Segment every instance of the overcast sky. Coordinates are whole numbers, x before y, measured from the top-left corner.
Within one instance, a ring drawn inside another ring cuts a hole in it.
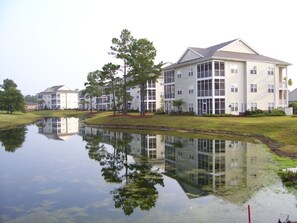
[[[188,47],[207,47],[238,38],[242,39],[261,54],[294,64],[288,68],[289,78],[293,79],[293,90],[297,85],[297,42],[296,26],[297,16],[294,0],[248,0],[244,1],[232,0],[102,0],[0,0],[0,82],[7,78],[12,79],[25,96],[29,94],[33,95],[55,85],[65,85],[73,89],[83,89],[88,72],[101,69],[104,64],[114,60],[109,54],[112,37],[118,38],[123,28],[129,29],[135,38],[146,38],[154,43],[157,53],[156,62],[176,62]]]

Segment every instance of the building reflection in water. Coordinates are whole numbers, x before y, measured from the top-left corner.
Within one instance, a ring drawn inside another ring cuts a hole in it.
[[[210,194],[215,194],[235,203],[241,203],[247,200],[262,184],[262,177],[265,177],[267,171],[265,169],[270,159],[262,145],[239,141],[195,138],[187,138],[172,136],[166,136],[150,134],[131,134],[132,140],[128,145],[130,154],[137,161],[138,157],[146,157],[166,175],[177,180],[177,181],[189,198],[196,198]],[[103,135],[103,142],[109,144],[112,142],[116,135],[120,139],[120,134],[110,131],[87,127],[85,127],[84,134]]]
[[[73,135],[78,134],[79,130],[79,118],[69,117],[62,118],[64,117],[60,118],[46,118],[41,120],[37,122],[38,129],[38,133],[42,134],[49,138],[49,139],[62,140],[66,141],[67,140]]]

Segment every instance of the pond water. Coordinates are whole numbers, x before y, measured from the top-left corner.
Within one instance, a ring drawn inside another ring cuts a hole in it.
[[[18,223],[23,222],[55,222],[60,223],[67,222],[171,222],[248,222],[248,206],[250,206],[252,222],[276,222],[280,219],[284,220],[289,216],[291,220],[297,220],[297,200],[295,195],[288,192],[275,172],[272,156],[263,145],[240,141],[202,138],[189,138],[148,133],[144,134],[134,134],[111,131],[80,125],[77,118],[49,118],[32,125],[12,130],[0,131],[0,222]]]

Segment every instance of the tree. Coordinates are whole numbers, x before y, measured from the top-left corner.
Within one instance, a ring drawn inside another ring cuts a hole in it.
[[[17,88],[17,86],[14,82],[13,80],[9,79],[5,79],[4,78],[3,83],[4,84],[0,85],[0,89],[1,87],[4,91],[7,90],[12,87],[13,88]]]
[[[101,84],[104,84],[107,90],[106,92],[108,93],[112,93],[113,97],[112,99],[113,103],[113,108],[114,114],[115,116],[116,106],[116,92],[118,88],[117,87],[118,83],[120,83],[119,79],[120,78],[116,77],[117,72],[120,67],[119,65],[116,65],[112,63],[107,63],[109,64],[105,64],[102,68],[102,70],[99,75]]]
[[[6,113],[12,113],[15,111],[19,111],[24,112],[25,110],[25,102],[24,97],[18,89],[16,88],[17,86],[13,81],[9,79],[5,79],[2,85],[0,85],[1,87],[4,91],[0,91],[0,110],[4,110],[8,112]]]
[[[173,106],[177,107],[179,113],[181,111],[181,107],[184,103],[183,99],[177,99],[173,101]]]
[[[158,64],[154,64],[154,60],[156,55],[156,50],[151,42],[146,39],[140,39],[133,41],[130,50],[131,55],[128,59],[128,63],[131,68],[129,72],[131,79],[131,85],[138,86],[140,89],[140,98],[141,104],[140,115],[143,116],[145,115],[145,106],[144,101],[146,92],[147,82],[150,81],[156,81],[161,74],[162,62]]]
[[[297,112],[297,102],[293,102],[288,106],[291,107],[293,108],[293,113],[296,114]]]
[[[100,96],[101,96],[101,92],[99,89],[99,85],[98,80],[100,71],[98,70],[97,70],[93,72],[89,72],[87,76],[87,82],[84,84],[86,88],[83,90],[83,94],[85,94],[87,98],[90,98],[90,104],[91,102],[90,109],[92,114],[92,100],[95,96],[96,98]],[[97,106],[98,108],[98,105]]]
[[[38,101],[36,96],[34,95],[26,95],[24,98],[26,102],[38,103],[36,102]]]
[[[288,85],[291,86],[292,86],[293,82],[291,78],[288,80]]]
[[[134,40],[133,36],[131,34],[127,29],[123,29],[120,35],[120,38],[113,38],[112,41],[111,51],[110,54],[115,56],[117,59],[121,59],[123,62],[123,114],[126,115],[127,113],[127,94],[126,90],[127,86],[127,71],[129,68],[127,62],[127,61],[130,56],[130,47]]]

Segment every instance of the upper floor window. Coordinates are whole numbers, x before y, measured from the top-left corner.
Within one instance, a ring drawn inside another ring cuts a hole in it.
[[[257,66],[253,66],[250,71],[250,74],[257,74]]]
[[[231,74],[238,74],[238,70],[237,65],[232,65],[231,68]]]
[[[257,84],[251,84],[250,87],[250,92],[252,92],[256,93],[257,91]]]
[[[197,78],[202,78],[211,77],[212,75],[212,63],[210,62],[206,63],[198,64],[197,67]]]
[[[193,69],[194,68],[190,67],[188,73],[189,76],[193,76],[193,72],[194,74],[193,70]]]
[[[172,71],[165,71],[164,74],[164,83],[171,83],[175,81],[174,76],[174,70],[170,70]]]
[[[214,63],[215,69],[215,76],[225,76],[225,66],[224,62],[215,61]]]
[[[231,92],[238,92],[238,88],[236,84],[232,84],[234,85],[231,85]]]
[[[178,71],[177,74],[177,78],[181,78],[182,76],[182,75],[181,71]]]
[[[215,96],[224,96],[225,94],[225,80],[223,79],[215,79]]]
[[[272,67],[268,67],[268,72],[267,70],[268,75],[274,75],[274,68]]]
[[[180,86],[177,91],[178,96],[179,95],[182,95],[182,88]]]
[[[268,85],[268,93],[274,93],[274,85]]]
[[[189,87],[189,94],[193,94],[194,92],[194,88],[191,84]]]

